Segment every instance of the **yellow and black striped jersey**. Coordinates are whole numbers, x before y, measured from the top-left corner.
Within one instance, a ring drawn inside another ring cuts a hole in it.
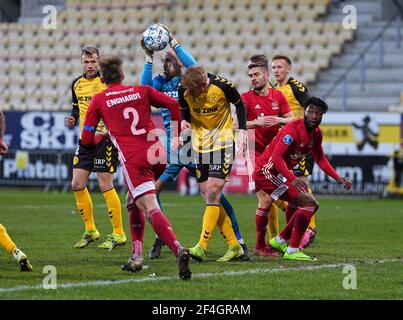
[[[295,119],[299,119],[303,118],[304,114],[304,110],[303,105],[305,101],[309,96],[307,88],[300,82],[290,77],[288,81],[285,85],[281,86],[278,83],[275,85],[276,89],[280,90],[285,96],[293,114]]]
[[[190,116],[190,122],[192,126],[192,146],[195,151],[200,153],[204,153],[222,149],[233,145],[234,141],[234,135],[233,122],[231,112],[231,103],[237,107],[241,105],[244,107],[239,93],[231,81],[219,76],[208,74],[210,84],[206,92],[195,98],[189,95],[187,91],[181,85],[178,90],[179,96],[179,103],[182,111],[189,112]]]
[[[72,108],[73,106],[72,114],[77,119],[78,113],[80,120],[80,127],[82,131],[84,124],[87,111],[91,100],[93,96],[100,92],[104,91],[108,87],[101,80],[99,74],[97,77],[90,79],[86,79],[85,74],[80,76],[74,80],[71,87],[72,91]],[[106,133],[107,131],[104,124],[102,120],[98,123],[97,132]]]

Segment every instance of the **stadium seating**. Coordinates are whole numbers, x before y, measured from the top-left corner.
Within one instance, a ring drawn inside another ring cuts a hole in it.
[[[4,63],[0,85],[5,88],[0,98],[0,104],[7,110],[69,110],[71,97],[69,88],[72,80],[82,72],[80,64],[80,48],[85,45],[99,46],[102,52],[110,54],[119,54],[125,61],[126,83],[138,84],[144,59],[144,55],[139,44],[140,35],[147,25],[156,22],[166,23],[181,43],[211,72],[216,72],[233,80],[240,92],[248,90],[249,86],[246,74],[246,63],[251,54],[264,53],[270,57],[281,52],[293,58],[293,73],[297,79],[307,84],[314,82],[319,70],[329,67],[331,57],[341,53],[344,43],[353,39],[354,34],[352,30],[342,30],[339,23],[328,21],[317,21],[317,17],[325,17],[330,0],[275,0],[271,1],[257,0],[229,0],[225,1],[211,0],[176,1],[116,0],[92,0],[86,1],[68,0],[64,10],[58,14],[57,30],[44,30],[41,24],[0,24],[0,58]],[[162,72],[161,64],[156,63],[156,72]],[[161,53],[156,53],[157,62]]]

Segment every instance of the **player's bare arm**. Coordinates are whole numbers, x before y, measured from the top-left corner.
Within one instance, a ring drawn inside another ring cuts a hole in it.
[[[244,129],[240,129],[238,133],[237,142],[238,149],[238,153],[242,155],[245,155],[247,143],[247,130]]]

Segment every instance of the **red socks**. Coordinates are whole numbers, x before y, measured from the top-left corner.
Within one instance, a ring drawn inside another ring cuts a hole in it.
[[[177,257],[178,255],[180,245],[176,238],[176,236],[172,229],[171,224],[159,208],[154,208],[147,213],[147,218],[151,224],[155,232],[160,239],[164,241],[164,242],[171,250]]]
[[[266,247],[265,236],[266,236],[268,220],[269,209],[257,208],[255,217],[256,231],[256,241],[255,248],[261,249],[262,248]]]

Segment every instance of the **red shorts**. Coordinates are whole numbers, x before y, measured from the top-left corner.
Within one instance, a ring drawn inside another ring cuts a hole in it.
[[[166,167],[166,164],[161,162],[160,159],[166,159],[166,155],[161,155],[161,152],[166,152],[161,148],[150,148],[138,153],[138,154],[122,164],[122,171],[127,188],[134,200],[143,195],[151,193],[155,193],[155,185],[154,183],[164,171]]]
[[[255,182],[255,192],[262,190],[271,196],[274,201],[280,199],[291,203],[299,196],[300,192],[297,188],[288,181],[281,183],[275,183],[264,176],[261,171],[259,173],[253,172],[253,178]]]

